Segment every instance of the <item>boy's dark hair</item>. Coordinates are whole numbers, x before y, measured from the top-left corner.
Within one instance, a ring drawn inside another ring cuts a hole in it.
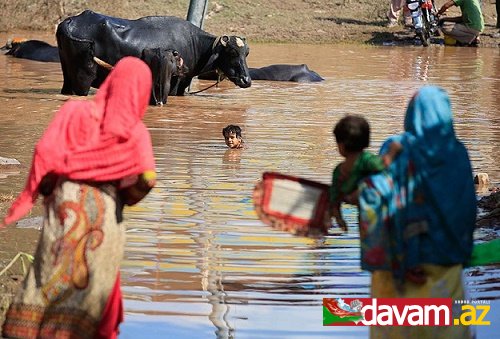
[[[333,132],[337,143],[342,143],[344,146],[346,151],[351,152],[359,152],[368,147],[370,136],[370,128],[366,119],[359,115],[345,115],[335,126]]]
[[[235,125],[229,125],[222,129],[222,133],[224,137],[230,133],[235,133],[238,138],[241,138],[241,129],[239,126]]]

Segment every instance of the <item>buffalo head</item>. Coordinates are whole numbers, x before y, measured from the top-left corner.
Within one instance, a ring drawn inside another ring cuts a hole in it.
[[[211,58],[213,63],[213,67],[223,74],[236,85],[242,88],[246,88],[251,86],[251,79],[249,73],[248,67],[246,62],[246,58],[249,52],[249,48],[246,42],[245,38],[234,36],[224,36],[216,38],[213,44],[213,54]]]
[[[62,40],[58,36],[58,46],[61,62],[61,66],[63,70],[64,80],[63,86],[61,90],[61,94],[70,95],[74,94],[82,96],[87,96],[91,85],[96,78],[98,70],[98,64],[94,61],[95,55],[95,46],[93,41],[83,39],[71,38]]]
[[[18,47],[23,43],[28,41],[28,39],[22,38],[14,38],[12,39],[8,39],[6,44],[0,48],[0,50],[6,50],[8,51],[7,54],[12,54],[10,51]]]
[[[178,51],[170,49],[156,48],[147,48],[142,51],[141,59],[151,68],[153,81],[152,88],[152,92],[150,100],[150,105],[161,105],[166,104],[168,95],[170,91],[172,78],[181,77],[188,71],[186,66],[183,64],[183,60]]]

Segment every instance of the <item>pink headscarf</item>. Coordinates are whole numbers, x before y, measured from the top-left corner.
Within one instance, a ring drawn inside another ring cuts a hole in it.
[[[31,169],[24,189],[13,203],[3,221],[4,225],[14,222],[26,214],[33,206],[39,194],[39,185],[43,177],[50,172],[75,180],[109,181],[140,174],[148,170],[155,171],[155,166],[150,135],[142,120],[148,106],[152,82],[152,77],[148,66],[138,58],[126,57],[118,62],[92,100],[83,101],[69,100],[62,106],[35,147]]]

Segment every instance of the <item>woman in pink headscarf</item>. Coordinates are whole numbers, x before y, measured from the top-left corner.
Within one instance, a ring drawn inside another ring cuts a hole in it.
[[[127,57],[119,61],[93,99],[85,101],[68,100],[55,116],[35,148],[31,169],[25,187],[11,207],[0,227],[14,222],[30,211],[40,192],[44,197],[44,223],[34,262],[20,291],[9,308],[3,328],[3,337],[30,338],[115,338],[118,333],[118,326],[123,318],[119,271],[125,239],[125,229],[122,220],[123,204],[136,204],[151,190],[155,180],[155,166],[150,135],[142,120],[148,105],[151,88],[151,74],[147,65],[137,58]]]

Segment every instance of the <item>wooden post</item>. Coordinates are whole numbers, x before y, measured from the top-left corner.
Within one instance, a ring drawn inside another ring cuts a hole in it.
[[[208,0],[190,0],[190,3],[188,11],[187,19],[188,21],[202,29],[203,27],[204,16],[205,16],[208,5]]]

